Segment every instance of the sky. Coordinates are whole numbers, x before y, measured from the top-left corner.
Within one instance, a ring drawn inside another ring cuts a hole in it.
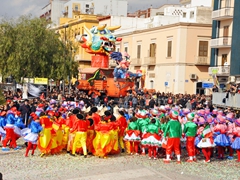
[[[32,14],[34,16],[39,16],[41,11],[41,8],[48,4],[49,0],[1,0],[0,11],[0,17],[16,18],[22,15]],[[163,4],[167,4],[167,3],[171,4],[175,4],[179,2],[179,0],[128,0],[128,10],[129,12],[133,12],[137,10],[143,10],[148,8],[152,5],[153,8],[157,8]]]

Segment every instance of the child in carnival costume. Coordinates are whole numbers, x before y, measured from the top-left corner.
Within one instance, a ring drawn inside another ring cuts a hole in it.
[[[0,141],[4,139],[6,135],[6,130],[5,132],[4,128],[6,125],[5,115],[6,117],[6,111],[2,111],[0,114]]]
[[[119,123],[114,115],[112,114],[111,118],[110,119],[111,122],[110,122],[112,125],[112,130],[110,131],[112,144],[111,147],[112,145],[112,149],[110,153],[111,154],[118,154],[120,153],[119,142],[119,134],[120,130]]]
[[[216,146],[213,139],[213,131],[212,131],[208,122],[206,122],[204,118],[199,118],[199,124],[202,124],[204,129],[203,130],[201,134],[201,139],[197,146],[202,149],[202,151],[205,157],[205,161],[203,162],[209,163],[210,161],[212,150],[212,148]]]
[[[69,155],[75,156],[76,149],[78,148],[82,148],[83,150],[84,158],[88,157],[87,156],[87,149],[86,145],[87,137],[87,133],[88,125],[89,127],[88,121],[85,120],[83,115],[82,114],[78,114],[76,115],[78,119],[79,120],[75,121],[75,122],[72,129],[70,130],[71,134],[72,132],[76,132],[76,134],[73,142],[72,153]]]
[[[136,114],[135,116],[138,118],[137,122],[140,130],[141,136],[141,138],[144,132],[145,132],[146,128],[150,121],[149,117],[148,119],[147,111],[145,110],[139,110]],[[146,155],[145,150],[145,145],[142,144],[141,146],[142,152],[141,154],[144,155]]]
[[[40,126],[40,121],[37,115],[35,114],[36,115],[32,115],[32,119],[34,119],[30,122],[29,127],[30,132],[24,137],[24,139],[27,143],[28,141],[28,145],[26,149],[25,157],[28,157],[28,152],[29,154],[30,149],[32,149],[32,153],[30,154],[34,155],[34,152],[37,146],[37,142],[39,137],[39,134],[42,130],[43,129],[41,125]]]
[[[124,118],[124,113],[123,111],[119,111],[120,116],[119,116],[117,120],[119,127],[119,132],[118,136],[121,149],[122,149],[122,153],[125,152],[124,141],[123,143],[124,133],[127,127],[127,121],[125,117]]]
[[[21,129],[24,129],[26,127],[24,123],[23,122],[23,118],[21,116],[21,112],[19,111],[17,111],[16,114],[15,118],[16,117],[15,121],[16,119],[14,126],[14,131],[15,139],[17,140],[22,136]]]
[[[72,150],[73,141],[75,137],[75,132],[72,132],[71,134],[70,129],[73,128],[74,123],[77,121],[77,116],[76,116],[79,112],[80,114],[80,109],[78,108],[74,108],[76,109],[72,110],[72,112],[68,114],[68,116],[66,120],[66,123],[65,132],[66,130],[69,135],[68,137],[67,152],[68,153],[70,153],[71,148]]]
[[[112,123],[110,123],[111,115],[111,114],[109,111],[105,111],[101,121],[96,125],[95,126],[96,137],[94,138],[93,143],[94,150],[93,151],[93,155],[105,158],[107,158],[107,155],[111,152],[112,148],[111,133],[110,133],[113,128]]]
[[[136,117],[131,117],[129,120],[129,122],[124,140],[130,142],[130,153],[132,156],[135,151],[136,155],[138,155],[138,148],[141,141],[140,133],[140,129],[138,124],[137,119]]]
[[[227,131],[228,128],[226,124],[226,120],[224,116],[218,115],[217,118],[218,122],[216,126],[214,128],[214,132],[219,132],[219,136],[218,134],[214,140],[214,142],[217,146],[218,150],[218,158],[220,159],[224,159],[225,146],[226,147],[231,145],[230,138],[226,135]]]
[[[92,118],[92,113],[91,111],[87,114],[86,118],[89,123],[88,129],[87,132],[87,145],[88,153],[92,154],[93,146],[93,140],[95,136],[94,126],[94,122]]]
[[[188,122],[184,124],[183,134],[184,133],[185,133],[186,139],[187,140],[186,143],[187,150],[189,158],[187,161],[187,162],[191,162],[196,161],[195,148],[195,137],[197,133],[197,125],[193,122],[192,122],[194,118],[194,114],[193,113],[189,113],[187,116],[187,118]]]
[[[230,140],[231,144],[234,140],[233,139],[234,134],[233,136],[234,122],[233,124],[234,120],[234,115],[235,117],[234,113],[231,112],[227,114],[226,117],[227,130],[227,134],[226,134]],[[231,146],[228,146],[229,156],[226,158],[229,160],[233,160],[233,155],[234,151]]]
[[[180,157],[180,139],[182,136],[182,130],[180,122],[178,121],[178,117],[179,113],[176,111],[172,110],[170,114],[170,120],[167,124],[164,134],[164,138],[168,137],[167,141],[166,152],[166,159],[164,159],[164,163],[168,163],[171,161],[170,156],[172,152],[173,151],[174,151],[177,157],[177,163],[181,164]]]
[[[157,158],[157,148],[161,146],[161,136],[159,136],[159,128],[156,124],[156,119],[154,118],[152,118],[150,124],[147,125],[145,132],[143,135],[141,143],[142,144],[149,149],[148,150],[149,159],[153,159],[156,160]]]
[[[231,148],[235,149],[237,153],[237,162],[240,162],[240,119],[236,119],[234,123],[233,131],[234,139],[233,143],[231,144]]]
[[[4,151],[8,151],[11,149],[7,148],[8,141],[9,142],[10,142],[11,147],[15,149],[13,150],[18,150],[19,148],[18,146],[17,148],[16,137],[14,133],[14,125],[16,120],[15,115],[16,111],[17,111],[16,107],[11,108],[7,113],[6,118],[6,126],[5,124],[4,128],[6,132],[6,136],[5,138],[2,142],[3,145],[2,150]]]
[[[42,112],[41,114],[40,112],[40,118],[39,116],[40,123],[43,128],[43,130],[40,136],[39,135],[39,140],[37,145],[39,150],[41,153],[41,157],[47,154],[51,153],[51,149],[56,148],[57,146],[56,141],[53,141],[53,136],[56,135],[56,134],[52,127],[53,122],[51,121],[49,117]]]

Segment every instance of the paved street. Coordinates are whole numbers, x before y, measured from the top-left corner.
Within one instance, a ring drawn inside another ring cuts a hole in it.
[[[191,164],[184,162],[179,166],[174,160],[171,164],[163,164],[162,159],[158,160],[149,160],[147,156],[132,156],[125,154],[110,157],[106,159],[101,159],[97,157],[90,156],[86,159],[81,156],[73,157],[65,154],[43,157],[44,158],[39,157],[39,152],[37,151],[35,156],[31,156],[27,158],[24,157],[25,148],[18,151],[0,152],[0,170],[3,174],[4,180],[31,180],[35,179],[42,180],[132,180],[136,179],[141,180],[154,180],[158,179],[171,180],[186,180],[199,179],[197,180],[206,179],[214,180],[223,179],[239,179],[240,177],[239,169],[240,165],[234,161],[223,161],[221,162],[216,160],[209,164],[206,164],[201,161]]]

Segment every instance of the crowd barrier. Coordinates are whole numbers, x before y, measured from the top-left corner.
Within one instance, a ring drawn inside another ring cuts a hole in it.
[[[229,93],[227,98],[227,92],[223,93],[215,92],[217,93],[213,93],[212,103],[217,106],[224,107],[232,107],[236,109],[240,109],[240,94],[233,93]],[[224,100],[225,97],[225,102]]]

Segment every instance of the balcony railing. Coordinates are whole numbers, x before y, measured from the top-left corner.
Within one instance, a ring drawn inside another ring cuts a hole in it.
[[[229,76],[230,74],[230,67],[229,65],[225,65],[225,66],[209,67],[208,70],[209,75],[213,75],[216,74],[218,76]]]
[[[220,38],[212,39],[210,45],[212,48],[224,48],[231,47],[232,39],[232,37],[222,37]]]
[[[221,20],[228,19],[232,19],[234,14],[234,8],[230,7],[226,8],[225,8],[213,11],[212,14],[212,19],[215,20]]]
[[[144,60],[144,64],[149,65],[155,65],[156,63],[156,57],[145,57]]]
[[[131,65],[134,65],[141,66],[142,63],[140,58],[134,58],[132,59],[131,60]]]
[[[210,57],[206,57],[199,56],[195,57],[195,65],[210,65]]]

